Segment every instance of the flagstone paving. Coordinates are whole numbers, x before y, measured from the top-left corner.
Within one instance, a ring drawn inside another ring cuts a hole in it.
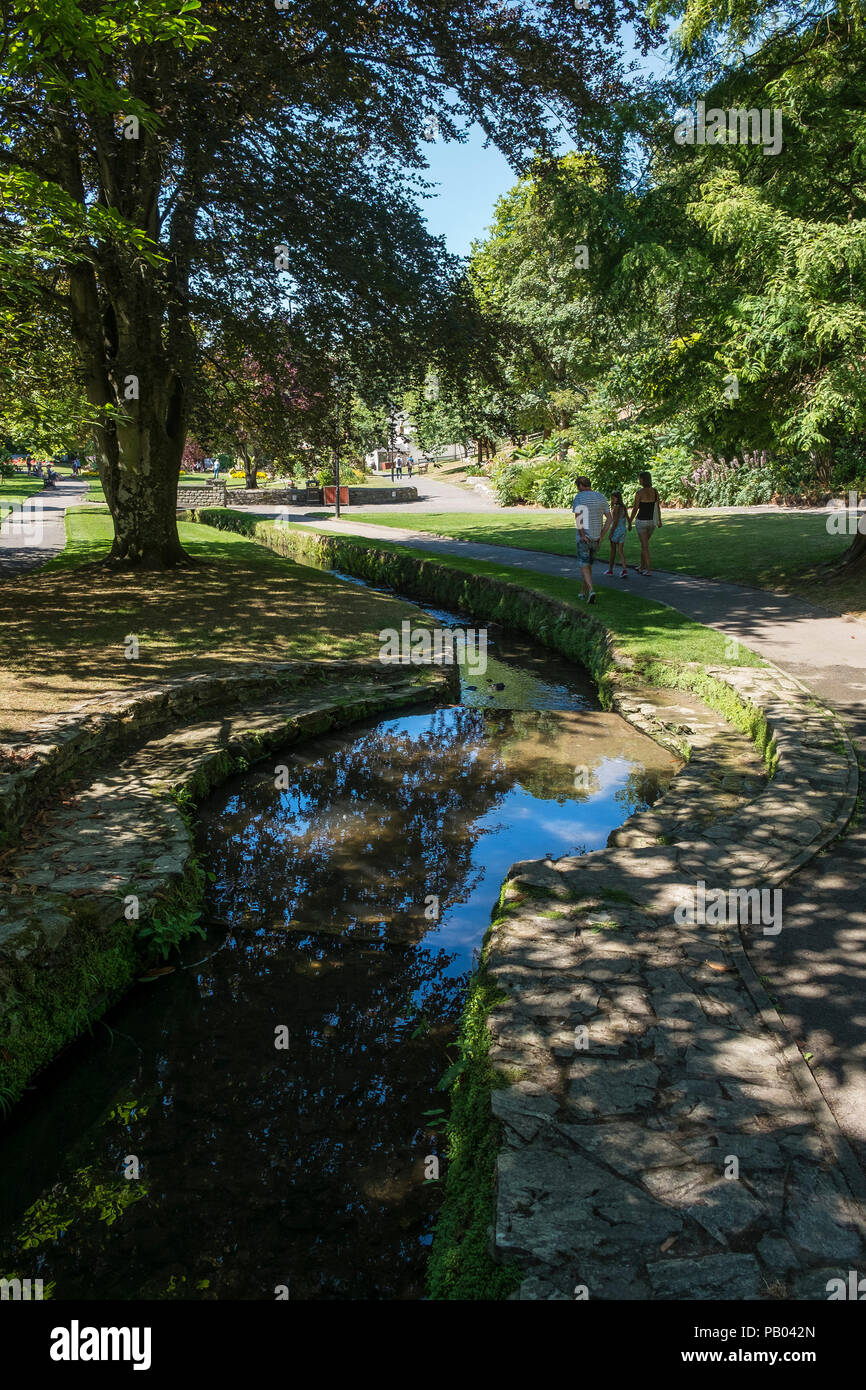
[[[515,864],[487,947],[486,964],[503,994],[490,1019],[493,1066],[509,1084],[492,1093],[493,1111],[502,1124],[493,1250],[525,1271],[518,1299],[825,1299],[830,1278],[845,1278],[866,1259],[866,1187],[858,1164],[746,956],[742,943],[774,928],[771,919],[711,923],[684,920],[683,907],[703,880],[707,890],[784,885],[793,871],[839,832],[849,818],[858,781],[853,749],[837,722],[780,671],[752,668],[714,672],[770,714],[780,754],[776,775],[756,797],[690,831],[686,812],[717,794],[697,759],[690,761],[691,782],[678,777],[661,803],[611,836],[610,848],[584,856]],[[636,713],[648,723],[669,717],[664,706],[651,715],[644,696]],[[658,829],[666,840],[678,825],[677,843],[659,843]]]

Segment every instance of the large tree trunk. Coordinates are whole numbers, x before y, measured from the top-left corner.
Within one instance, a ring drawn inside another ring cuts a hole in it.
[[[866,576],[866,517],[861,517],[858,527],[858,531],[855,535],[850,545],[842,557],[839,566],[861,572]]]
[[[177,490],[185,433],[179,426],[181,389],[178,384],[166,410],[162,408],[161,393],[142,392],[142,398],[126,403],[129,420],[119,420],[100,431],[101,473],[106,499],[113,519],[115,535],[107,563],[158,569],[193,563],[180,542],[177,526]]]
[[[257,456],[255,453],[251,454],[244,445],[242,448],[242,456],[244,464],[245,480],[245,487],[248,489],[254,489],[258,487],[257,480]]]

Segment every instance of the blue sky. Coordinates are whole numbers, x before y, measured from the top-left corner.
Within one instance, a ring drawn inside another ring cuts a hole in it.
[[[422,201],[421,210],[433,235],[444,235],[450,252],[459,255],[468,255],[473,238],[483,239],[492,220],[496,200],[517,181],[517,177],[506,160],[492,144],[485,148],[483,132],[475,126],[466,143],[444,142],[441,137],[426,146],[429,169],[424,176],[439,186],[435,196]],[[660,76],[666,67],[662,53],[643,59],[629,44],[626,57],[637,60],[644,72]]]
[[[492,220],[496,200],[514,184],[517,178],[507,161],[493,145],[484,148],[484,133],[475,127],[465,145],[455,142],[446,143],[440,138],[428,146],[429,169],[425,177],[440,186],[436,196],[421,203],[421,209],[432,234],[445,236],[449,250],[458,255],[468,255],[472,239],[483,237]]]

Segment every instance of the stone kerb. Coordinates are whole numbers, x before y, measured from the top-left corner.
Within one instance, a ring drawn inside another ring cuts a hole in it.
[[[512,1084],[492,1092],[492,1109],[501,1126],[493,1244],[497,1260],[516,1260],[526,1276],[515,1298],[670,1299],[827,1298],[827,1283],[866,1257],[863,1177],[807,1066],[749,964],[738,921],[717,926],[677,915],[700,879],[716,888],[776,886],[844,829],[855,804],[857,763],[844,727],[792,678],[766,665],[710,672],[767,717],[778,752],[775,774],[753,800],[694,835],[687,823],[676,844],[632,843],[555,861],[528,861],[512,866],[486,948],[485,965],[502,997],[489,1019],[493,1068]],[[643,726],[652,734],[651,696],[640,704]],[[688,796],[715,793],[690,781]]]

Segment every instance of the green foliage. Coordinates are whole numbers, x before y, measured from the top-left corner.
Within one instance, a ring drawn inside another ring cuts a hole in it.
[[[123,1216],[130,1207],[148,1196],[147,1184],[140,1180],[131,1182],[116,1176],[113,1181],[106,1181],[93,1166],[79,1169],[45,1196],[40,1198],[24,1213],[18,1228],[18,1241],[23,1249],[32,1250],[48,1242],[55,1242],[80,1219],[91,1214],[110,1227]]]
[[[581,140],[618,155],[624,151],[630,84],[621,56],[624,26],[652,37],[630,0],[611,0],[604,12],[483,0],[457,0],[446,9],[420,0],[372,6],[365,0],[311,0],[251,7],[236,0],[46,1],[5,6],[0,17],[0,114],[4,131],[0,186],[0,328],[18,380],[36,380],[25,415],[33,420],[81,415],[95,429],[104,493],[117,530],[113,561],[157,566],[186,562],[175,527],[174,490],[191,412],[205,430],[211,394],[214,435],[277,458],[280,434],[257,370],[243,383],[244,348],[264,365],[266,341],[283,348],[305,391],[286,412],[284,434],[322,445],[339,430],[336,368],[374,412],[441,356],[455,364],[481,337],[475,304],[441,238],[430,235],[420,211],[427,125],[435,115],[443,138],[457,140],[479,123],[516,167],[555,148],[562,128],[579,128]],[[77,360],[72,378],[27,372],[20,361],[45,337]]]
[[[491,474],[498,501],[503,505],[527,503],[553,508],[570,508],[576,492],[576,477],[588,475],[594,488],[608,496],[612,490],[621,490],[628,503],[638,487],[638,473],[648,466],[652,443],[646,432],[638,429],[610,430],[593,438],[582,438],[567,448],[567,458],[559,458],[565,440],[560,436],[550,442],[546,456],[525,464],[509,462],[498,465]]]
[[[819,500],[866,474],[861,443],[866,424],[866,308],[866,28],[861,4],[838,0],[819,12],[793,4],[770,10],[750,0],[660,0],[653,13],[682,17],[679,100],[720,108],[781,112],[782,147],[771,155],[747,142],[676,144],[673,112],[653,104],[660,92],[643,99],[648,172],[637,186],[576,154],[536,167],[501,200],[490,235],[473,253],[470,274],[483,304],[500,315],[501,369],[512,396],[513,430],[593,426],[570,456],[602,491],[629,483],[641,453],[619,459],[608,455],[603,440],[631,431],[636,417],[652,446],[645,460],[667,500],[743,506],[779,497]],[[531,474],[510,471],[531,456],[521,449],[499,470],[502,501],[562,502],[568,488],[538,462],[549,450],[534,448]],[[695,483],[689,476],[709,455],[713,467]],[[582,244],[588,248],[588,262],[576,270],[573,252]],[[767,453],[769,462],[744,466],[745,456]]]
[[[461,1061],[451,1084],[451,1115],[448,1125],[448,1158],[443,1205],[438,1216],[428,1271],[428,1296],[435,1300],[490,1300],[507,1298],[523,1278],[518,1268],[495,1263],[489,1252],[488,1230],[495,1218],[495,1167],[498,1148],[498,1127],[491,1110],[492,1089],[503,1082],[494,1072],[489,1057],[491,1039],[486,1020],[501,995],[482,965],[471,979],[458,1039]]]

